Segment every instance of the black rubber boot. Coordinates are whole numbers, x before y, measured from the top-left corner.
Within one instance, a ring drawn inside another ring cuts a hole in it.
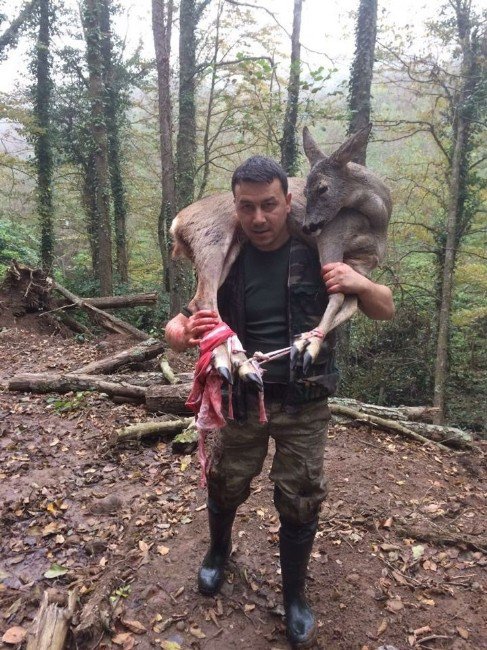
[[[208,516],[210,535],[210,546],[204,558],[198,574],[198,589],[203,595],[210,596],[214,596],[220,589],[223,582],[225,566],[231,551],[231,532],[236,510],[225,512],[219,511],[217,507],[208,503]]]
[[[292,648],[301,650],[315,646],[317,636],[317,628],[314,615],[305,598],[304,592],[307,569],[317,527],[317,519],[304,525],[292,524],[281,519],[280,538],[280,558],[282,577],[284,607],[285,611],[287,636]]]

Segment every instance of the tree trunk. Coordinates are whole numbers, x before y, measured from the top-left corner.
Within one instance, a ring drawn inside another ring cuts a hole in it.
[[[352,65],[349,86],[349,100],[350,120],[348,130],[348,134],[354,133],[367,126],[370,122],[371,104],[371,89],[376,38],[377,18],[377,0],[360,0],[359,10],[356,29],[356,46],[354,60]],[[352,160],[357,163],[365,166],[366,158],[366,143],[363,148]]]
[[[111,372],[131,363],[145,361],[154,358],[163,352],[166,346],[163,342],[153,339],[149,339],[129,349],[123,351],[113,356],[93,362],[82,367],[74,372],[84,374],[106,374]]]
[[[195,103],[196,81],[196,52],[197,48],[196,31],[199,19],[209,0],[202,0],[197,4],[195,0],[181,0],[180,9],[179,64],[179,117],[176,158],[176,205],[178,210],[192,203],[194,199],[194,187],[196,156],[196,112]],[[181,309],[190,299],[193,291],[193,275],[191,267],[187,260],[180,258],[171,262],[170,271],[170,308],[171,316],[179,313]]]
[[[42,268],[47,272],[51,271],[54,258],[54,239],[52,191],[53,161],[51,143],[51,94],[52,84],[50,76],[50,33],[51,11],[50,0],[39,0],[39,26],[38,39],[36,47],[36,81],[34,110],[38,131],[35,140],[35,155],[37,171],[37,202],[40,225],[41,243],[41,256]]]
[[[94,154],[92,150],[88,157],[87,164],[82,164],[83,174],[82,201],[86,216],[86,227],[91,256],[93,276],[95,278],[99,278],[99,254],[98,231],[98,223],[96,197],[93,191],[95,185],[96,177],[94,166]]]
[[[301,62],[300,59],[300,37],[302,5],[302,0],[294,0],[294,7],[292,40],[290,74],[288,88],[288,93],[281,146],[281,165],[289,176],[295,176],[299,173],[298,154],[298,147],[296,136],[299,97],[300,75]]]
[[[175,182],[175,170],[173,154],[172,133],[171,69],[170,63],[173,10],[173,0],[152,0],[152,25],[156,58],[158,86],[159,125],[160,139],[161,171],[161,206],[158,221],[158,241],[162,260],[166,291],[170,293],[170,257],[169,226],[176,213]]]
[[[105,115],[108,138],[108,161],[113,204],[115,235],[116,267],[119,281],[128,284],[128,257],[126,227],[127,223],[127,210],[126,193],[121,170],[121,150],[119,122],[122,109],[119,82],[116,78],[113,62],[113,57],[111,37],[110,10],[110,0],[99,0],[100,13],[101,49],[106,97],[105,104]]]
[[[472,39],[477,38],[471,23],[470,4],[455,0],[456,14],[456,26],[462,58],[459,78],[460,84],[457,95],[454,99],[453,146],[449,179],[449,198],[444,251],[441,256],[443,260],[441,275],[440,304],[438,318],[438,327],[434,384],[434,404],[438,409],[438,414],[435,420],[437,424],[443,423],[445,418],[448,365],[449,336],[452,302],[453,282],[456,259],[461,238],[461,231],[464,235],[467,227],[464,223],[466,208],[465,201],[468,185],[468,170],[471,130],[477,108],[475,94],[477,88],[484,82],[479,72]]]
[[[108,142],[107,127],[105,117],[105,102],[106,90],[103,78],[103,65],[101,51],[100,9],[98,0],[85,0],[83,8],[83,20],[86,42],[86,56],[89,73],[89,91],[91,110],[91,120],[90,127],[93,144],[94,171],[95,177],[92,189],[96,206],[98,257],[98,277],[101,295],[109,295],[113,294],[112,240],[110,210],[108,154]]]

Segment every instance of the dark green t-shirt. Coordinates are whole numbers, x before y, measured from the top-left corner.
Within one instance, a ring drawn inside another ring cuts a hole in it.
[[[289,346],[288,305],[288,288],[289,258],[291,243],[290,238],[282,247],[274,251],[262,251],[249,243],[243,249],[243,260],[245,291],[245,309],[246,331],[245,348],[248,356],[252,356],[255,351],[268,352]],[[264,364],[264,382],[288,383],[289,378],[289,361],[287,356]]]

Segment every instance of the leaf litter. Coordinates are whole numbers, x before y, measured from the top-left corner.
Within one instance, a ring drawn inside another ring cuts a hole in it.
[[[268,480],[269,458],[262,476],[254,481],[251,499],[239,509],[235,524],[234,545],[221,596],[209,599],[197,594],[195,574],[208,542],[204,492],[198,488],[199,470],[195,456],[172,456],[169,444],[158,442],[115,451],[108,443],[114,429],[150,418],[141,406],[111,403],[106,397],[93,393],[73,394],[48,402],[45,396],[10,393],[0,392],[0,583],[1,635],[14,639],[30,627],[44,590],[54,587],[64,594],[75,586],[79,589],[78,618],[99,596],[106,605],[106,625],[99,648],[227,649],[231,648],[286,649],[278,552],[278,519],[272,504],[272,486]],[[321,643],[334,649],[395,647],[468,649],[486,647],[485,577],[486,497],[485,445],[478,445],[482,453],[463,463],[459,455],[434,456],[429,450],[363,426],[349,428],[342,424],[331,427],[325,465],[332,489],[322,511],[309,571],[308,595],[317,615]],[[73,369],[106,354],[93,345],[14,331],[3,333],[4,346],[0,350],[0,381],[22,370]],[[126,338],[105,337],[113,352],[129,347]]]

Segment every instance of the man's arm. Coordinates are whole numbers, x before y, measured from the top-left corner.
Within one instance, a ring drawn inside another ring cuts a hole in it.
[[[350,266],[341,262],[327,264],[322,267],[322,276],[327,288],[329,294],[336,293],[353,294],[357,294],[359,307],[364,314],[370,318],[376,320],[391,320],[395,314],[395,307],[393,302],[392,293],[389,287],[373,282],[356,271]]]
[[[185,351],[189,347],[194,347],[198,345],[203,335],[209,330],[213,329],[220,321],[216,312],[209,310],[201,310],[187,318],[183,313],[178,314],[168,322],[165,328],[165,337],[170,346],[174,351],[179,352]]]

